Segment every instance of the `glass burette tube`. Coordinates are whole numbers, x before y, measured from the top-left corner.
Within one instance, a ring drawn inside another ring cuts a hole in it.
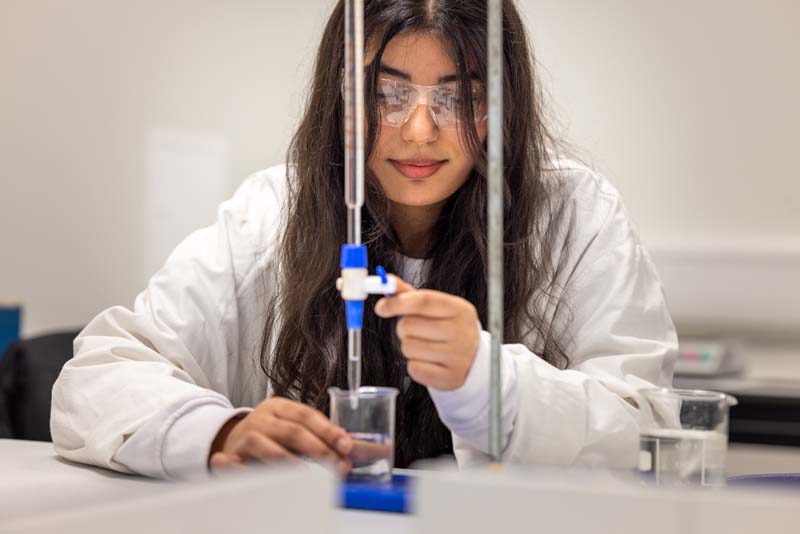
[[[345,170],[345,201],[347,209],[347,243],[353,245],[361,245],[361,211],[364,201],[364,73],[363,0],[345,0],[344,101],[344,148]],[[360,388],[361,376],[361,329],[348,329],[348,386],[351,391]]]

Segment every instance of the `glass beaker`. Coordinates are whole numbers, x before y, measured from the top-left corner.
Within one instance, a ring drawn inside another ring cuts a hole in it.
[[[328,390],[330,395],[330,420],[341,427],[353,438],[354,445],[349,457],[354,467],[348,478],[353,481],[384,482],[391,480],[394,459],[395,403],[398,389],[386,387],[362,387],[355,391],[345,390],[334,387]]]
[[[726,460],[728,437],[729,408],[737,404],[737,398],[724,393],[709,391],[659,388],[641,390],[653,417],[643,422],[640,437],[639,470],[657,485],[683,485],[724,486],[726,481]]]

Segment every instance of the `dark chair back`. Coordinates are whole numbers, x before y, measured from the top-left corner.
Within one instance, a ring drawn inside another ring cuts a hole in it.
[[[79,331],[71,331],[45,335],[21,340],[11,345],[0,359],[0,438],[9,438],[42,441],[51,441],[49,426],[52,387],[65,362],[73,357],[73,341]]]

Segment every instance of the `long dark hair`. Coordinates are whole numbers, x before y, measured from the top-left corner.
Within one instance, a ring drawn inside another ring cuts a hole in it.
[[[281,238],[276,267],[278,289],[269,309],[261,351],[262,366],[276,395],[291,397],[327,412],[329,386],[346,387],[346,333],[342,300],[335,287],[341,245],[346,239],[346,210],[343,199],[344,168],[342,79],[344,64],[344,6],[339,2],[326,25],[318,55],[306,110],[288,152],[287,223]],[[512,0],[503,4],[504,52],[504,102],[505,138],[505,343],[535,340],[533,349],[546,361],[563,368],[569,362],[552,322],[539,314],[550,301],[557,267],[551,264],[561,205],[559,192],[547,178],[549,137],[543,119],[540,88],[535,84],[534,65],[523,25]],[[469,103],[470,72],[486,81],[486,0],[365,0],[365,40],[377,53],[366,73],[368,153],[374,148],[380,119],[374,96],[380,60],[387,43],[396,35],[411,32],[432,32],[442,38],[456,66],[464,101]],[[470,103],[463,111],[460,134],[475,163],[472,174],[461,188],[448,199],[433,230],[427,257],[430,266],[423,286],[467,298],[477,309],[483,325],[487,325],[487,291],[486,148],[479,140]],[[387,385],[399,388],[396,442],[396,465],[403,467],[415,460],[453,451],[450,433],[440,421],[426,388],[409,380],[394,332],[394,321],[381,320],[369,312],[377,297],[369,297],[364,318],[362,383],[370,385]],[[369,251],[370,269],[381,263],[394,273],[399,265],[400,243],[388,220],[390,207],[373,176],[368,176],[362,232]]]

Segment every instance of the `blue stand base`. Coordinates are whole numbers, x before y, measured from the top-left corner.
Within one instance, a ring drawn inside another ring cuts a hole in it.
[[[800,473],[785,473],[783,474],[759,474],[729,477],[728,480],[728,486],[747,487],[776,487],[791,488],[796,490],[800,490]]]
[[[347,482],[341,483],[340,500],[340,506],[344,508],[353,509],[401,513],[411,513],[413,481],[408,475],[394,474],[391,482],[381,483]]]

